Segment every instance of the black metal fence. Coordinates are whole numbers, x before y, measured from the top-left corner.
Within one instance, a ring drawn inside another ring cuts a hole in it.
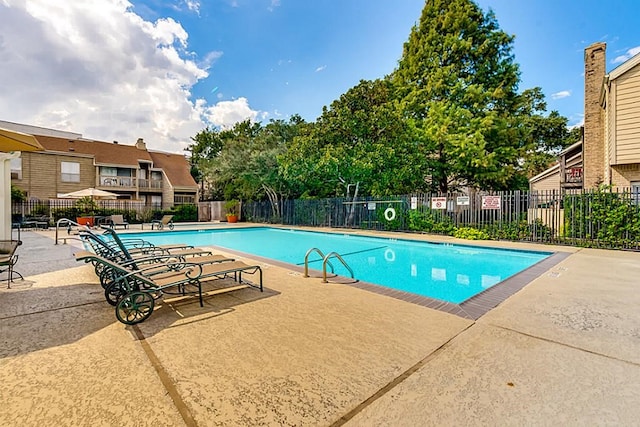
[[[466,238],[492,239],[535,242],[606,248],[640,249],[640,209],[638,193],[622,190],[616,192],[596,190],[577,192],[505,192],[483,193],[417,194],[377,198],[372,197],[352,199],[339,198],[315,200],[284,200],[274,207],[267,201],[243,203],[243,218],[247,221],[299,226],[348,228],[445,234]]]
[[[51,199],[49,200],[32,200],[21,202],[12,202],[12,223],[17,224],[36,220],[53,224],[60,218],[66,218],[74,220],[78,217],[88,216],[103,217],[115,214],[122,214],[128,222],[148,222],[161,217],[163,213],[171,213],[176,215],[175,221],[193,221],[197,220],[197,209],[195,205],[178,205],[170,212],[162,209],[161,204],[145,205],[145,201],[131,200],[95,200],[90,207],[80,205],[77,200],[63,199]]]
[[[242,203],[242,220],[260,223],[273,223],[296,226],[327,227],[443,234],[470,239],[489,239],[538,242],[593,247],[640,250],[640,193],[623,189],[618,191],[601,190],[574,192],[503,192],[485,193],[415,194],[387,197],[372,197],[352,199],[341,198],[314,200],[284,200],[274,206],[267,201]],[[12,203],[12,219],[14,223],[29,219],[53,223],[63,217],[72,219],[82,214],[74,200],[53,200]],[[123,214],[129,222],[147,222],[163,212],[158,207],[144,206],[143,202],[122,200],[99,200],[93,215]],[[198,217],[197,205],[181,205],[174,207],[175,221],[196,221]]]

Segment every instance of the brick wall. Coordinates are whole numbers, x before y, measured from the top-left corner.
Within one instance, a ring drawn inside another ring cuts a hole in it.
[[[28,197],[32,197],[44,200],[51,198],[56,198],[58,193],[66,193],[86,188],[95,186],[95,167],[93,163],[93,158],[85,156],[75,156],[51,154],[42,152],[24,152],[22,155],[22,180],[12,180],[12,183],[22,190],[27,192]],[[63,182],[61,179],[61,161],[80,163],[80,182]]]
[[[606,163],[604,145],[604,112],[600,104],[600,95],[606,70],[606,43],[596,43],[586,48],[584,56],[585,64],[585,92],[583,162],[583,185],[585,189],[593,188],[604,182],[605,177]]]

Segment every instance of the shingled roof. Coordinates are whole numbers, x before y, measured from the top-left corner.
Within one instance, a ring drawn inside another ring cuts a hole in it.
[[[82,139],[72,139],[48,136],[34,135],[46,151],[71,154],[94,156],[96,165],[127,166],[133,168],[139,168],[139,161],[146,161],[152,163],[154,168],[162,169],[171,185],[175,188],[182,188],[197,189],[197,184],[190,173],[190,165],[183,155],[160,152],[150,152],[142,148],[138,148],[134,145],[129,145]]]
[[[197,189],[197,184],[190,173],[190,166],[187,160],[183,155],[160,152],[148,152],[151,156],[155,168],[161,168],[166,175],[169,181],[174,188],[183,188],[188,187]]]
[[[47,151],[52,151],[62,153],[71,153],[89,155],[94,156],[96,164],[103,165],[114,165],[129,166],[137,169],[139,160],[152,162],[153,160],[149,152],[145,149],[138,149],[137,146],[81,139],[69,139],[47,136],[41,136],[35,135],[36,138]]]

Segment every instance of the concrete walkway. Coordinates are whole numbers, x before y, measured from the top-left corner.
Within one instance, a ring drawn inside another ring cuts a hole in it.
[[[639,425],[640,414],[640,326],[638,280],[640,276],[640,253],[580,249],[476,322],[345,285],[320,283],[320,279],[303,279],[298,273],[272,265],[264,265],[266,292],[246,289],[206,299],[204,309],[194,300],[160,306],[146,322],[132,328],[117,322],[90,265],[79,265],[72,259],[73,245],[53,245],[51,232],[24,232],[17,271],[34,273],[0,292],[0,426],[90,425],[95,426],[283,426],[566,425]],[[533,246],[510,243],[506,246],[529,248]]]

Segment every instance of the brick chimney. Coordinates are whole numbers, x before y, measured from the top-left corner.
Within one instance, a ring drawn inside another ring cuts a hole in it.
[[[146,150],[146,145],[143,139],[144,138],[138,138],[136,143],[135,146],[137,148],[141,150]]]
[[[600,95],[606,71],[606,43],[600,42],[587,47],[584,54],[585,70],[585,89],[583,163],[583,188],[592,189],[604,182],[606,163],[605,157],[604,124],[604,113],[600,103]]]

